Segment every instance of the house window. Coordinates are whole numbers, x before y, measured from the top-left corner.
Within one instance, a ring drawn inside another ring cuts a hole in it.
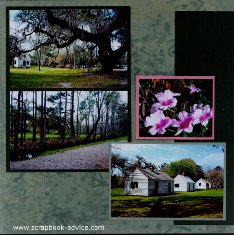
[[[174,186],[175,188],[179,188],[179,184],[175,184]]]
[[[201,186],[201,183],[199,183],[199,186]]]
[[[16,60],[14,60],[14,64],[16,64]]]
[[[131,185],[132,190],[133,189],[138,188],[138,182],[132,182]]]
[[[29,61],[26,61],[26,64],[29,65]]]

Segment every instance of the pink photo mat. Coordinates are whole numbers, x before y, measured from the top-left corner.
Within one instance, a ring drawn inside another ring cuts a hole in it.
[[[136,139],[139,140],[214,140],[214,132],[215,114],[215,76],[159,76],[161,75],[155,76],[145,76],[137,75],[136,78]],[[208,137],[162,137],[140,137],[139,134],[139,83],[140,79],[173,79],[177,80],[192,79],[211,79],[213,80],[212,85],[212,93],[213,91],[212,98],[213,120],[212,123],[212,136]]]

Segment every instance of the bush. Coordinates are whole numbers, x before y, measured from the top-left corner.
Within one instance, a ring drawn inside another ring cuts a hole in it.
[[[72,69],[73,69],[73,66],[71,64],[67,64],[66,63],[65,68]]]

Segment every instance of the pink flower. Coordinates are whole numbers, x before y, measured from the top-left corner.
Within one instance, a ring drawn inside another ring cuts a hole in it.
[[[169,108],[175,107],[177,103],[177,99],[173,97],[175,96],[179,96],[182,94],[178,93],[173,93],[173,92],[169,90],[164,90],[166,91],[155,94],[155,96],[159,102],[158,103],[154,103],[151,108],[151,113],[154,113],[160,109],[161,110],[165,110]]]
[[[194,125],[197,124],[201,123],[202,125],[206,127],[207,123],[208,125],[208,120],[212,118],[213,114],[213,112],[209,105],[206,105],[202,108],[200,108],[196,109],[192,115],[193,115],[193,119],[194,119],[193,123]]]
[[[178,116],[180,120],[178,121],[175,119],[171,120],[173,121],[172,126],[174,127],[178,127],[177,132],[175,135],[179,135],[182,131],[184,131],[188,133],[191,133],[193,131],[193,127],[192,125],[193,119],[192,115],[189,114],[185,111],[183,111],[179,113]]]
[[[190,94],[197,92],[198,92],[202,91],[193,84],[190,84],[192,85],[187,87],[190,89]]]
[[[194,104],[193,107],[190,107],[190,112],[193,113],[198,109],[202,109],[203,105],[204,104]]]
[[[165,117],[163,113],[163,111],[159,110],[147,117],[146,118],[144,123],[145,127],[153,126],[149,129],[149,133],[152,135],[155,135],[156,133],[160,134],[164,134],[166,132],[166,128],[170,126],[172,124],[172,120],[168,117]]]

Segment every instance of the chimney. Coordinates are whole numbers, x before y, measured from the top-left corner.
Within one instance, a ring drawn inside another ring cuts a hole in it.
[[[150,168],[151,172],[154,172],[154,167],[152,166],[148,167]]]

